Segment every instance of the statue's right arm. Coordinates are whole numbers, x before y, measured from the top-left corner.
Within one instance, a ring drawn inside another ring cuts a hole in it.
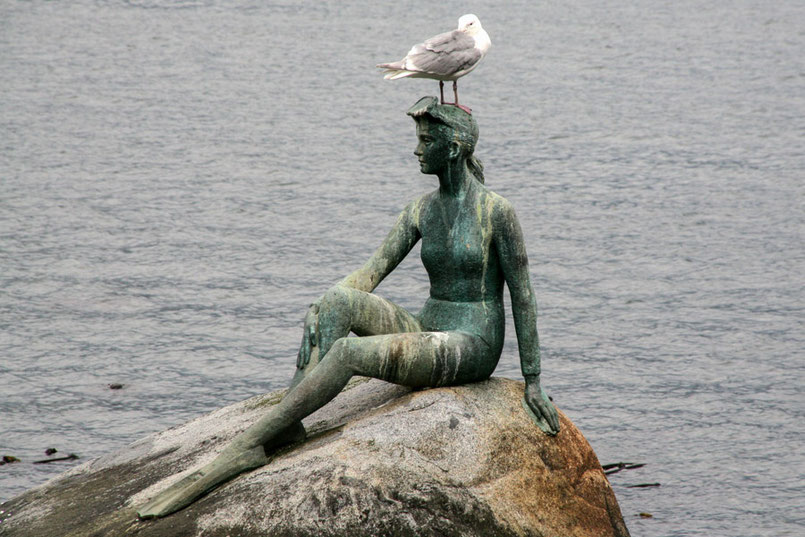
[[[341,285],[367,292],[373,291],[381,282],[408,254],[421,236],[419,230],[419,211],[422,204],[422,197],[412,202],[402,211],[393,227],[381,245],[364,265],[339,282]]]

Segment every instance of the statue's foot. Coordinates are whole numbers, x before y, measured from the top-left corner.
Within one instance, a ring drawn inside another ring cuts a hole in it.
[[[273,451],[281,447],[303,441],[306,437],[306,431],[301,421],[297,421],[285,429],[264,445],[262,446],[266,454],[269,454]]]
[[[302,422],[296,422],[277,435],[269,443],[238,452],[229,447],[210,463],[170,486],[137,511],[139,518],[146,519],[164,517],[183,508],[221,484],[246,471],[268,464],[272,458],[266,454],[282,446],[304,440],[306,434]]]
[[[217,486],[247,470],[266,465],[271,460],[266,456],[264,446],[258,446],[249,450],[233,455],[224,452],[212,462],[182,479],[159,494],[148,503],[138,510],[138,514],[141,519],[153,518],[166,516],[185,507]]]

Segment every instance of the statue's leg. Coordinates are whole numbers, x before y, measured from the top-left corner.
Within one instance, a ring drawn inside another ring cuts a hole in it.
[[[498,354],[478,336],[462,332],[413,332],[354,338],[341,338],[335,342],[319,365],[262,418],[234,440],[228,449],[240,452],[264,445],[290,426],[312,413],[337,396],[353,375],[368,376],[411,387],[434,387],[460,384],[482,380],[490,376],[497,363]]]
[[[240,435],[212,462],[171,486],[137,511],[141,519],[166,516],[188,505],[208,491],[229,479],[247,470],[267,464],[270,460],[268,453],[275,446],[302,439],[305,433],[300,420],[312,411],[305,411],[311,405],[293,405],[294,411],[283,410],[280,414],[284,417],[280,421],[263,418]],[[322,299],[318,316],[319,338],[317,349],[321,356],[328,356],[335,342],[341,340],[350,341],[364,338],[345,338],[351,331],[358,335],[383,334],[420,331],[421,327],[415,317],[403,309],[376,295],[336,285],[326,293]],[[302,392],[306,394],[324,379],[328,390],[314,397],[318,408],[337,395],[353,374],[371,374],[367,373],[351,373],[347,376],[324,373],[318,380],[306,383],[308,387]],[[303,369],[298,370],[288,395],[297,391],[294,387],[317,369],[318,359],[311,359],[311,363]],[[292,400],[309,397],[300,395]],[[340,360],[332,360],[333,364],[338,364]]]
[[[407,332],[420,332],[422,328],[417,319],[403,308],[377,295],[337,285],[326,291],[319,304],[318,323],[318,345],[312,349],[310,360],[303,367],[298,367],[290,386],[291,390],[316,367],[322,357],[325,356],[335,341],[352,333],[361,336],[368,336]]]
[[[354,375],[369,376],[412,387],[445,386],[482,380],[491,375],[499,356],[480,337],[462,332],[415,332],[353,338],[342,338],[333,343],[324,359],[307,376],[261,419],[241,434],[212,462],[161,493],[137,512],[143,518],[161,517],[181,509],[211,489],[242,472],[268,463],[265,446],[270,444],[304,418],[334,398]]]

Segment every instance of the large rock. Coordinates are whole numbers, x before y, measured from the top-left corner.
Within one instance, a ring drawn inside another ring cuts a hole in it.
[[[252,398],[131,444],[118,452],[87,463],[6,503],[0,516],[0,535],[41,537],[137,535],[141,537],[362,536],[628,536],[615,496],[591,447],[574,425],[560,412],[562,432],[554,438],[542,433],[522,408],[523,383],[495,378],[472,385],[412,392],[380,381],[354,382],[331,403],[304,421],[310,436],[304,443],[282,449],[271,464],[235,478],[180,512],[162,519],[138,521],[134,509],[178,478],[212,459],[232,437],[281,399],[282,391]]]

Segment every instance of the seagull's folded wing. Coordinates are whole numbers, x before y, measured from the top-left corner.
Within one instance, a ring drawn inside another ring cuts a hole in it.
[[[475,48],[475,39],[460,30],[453,30],[453,31],[442,33],[427,40],[422,44],[429,50],[439,53],[445,53],[450,54]]]
[[[405,69],[443,76],[449,76],[470,67],[479,61],[481,57],[480,51],[475,48],[475,40],[470,36],[458,30],[441,34],[413,47],[405,58]]]

